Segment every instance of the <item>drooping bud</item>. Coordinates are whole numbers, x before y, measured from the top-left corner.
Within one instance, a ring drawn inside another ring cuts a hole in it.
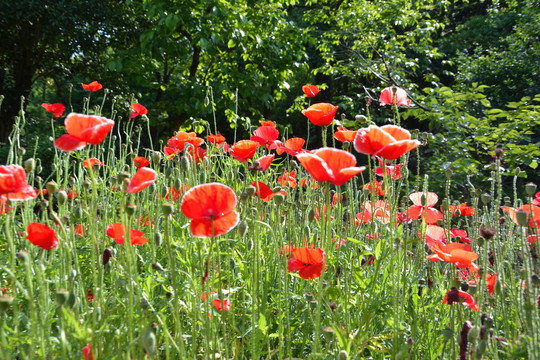
[[[30,158],[24,161],[24,168],[28,174],[29,173],[32,172],[35,168],[35,160],[34,158]]]
[[[157,232],[154,235],[154,240],[156,244],[156,246],[160,246],[162,243],[162,237],[161,233]]]
[[[53,194],[56,192],[58,186],[56,182],[54,181],[49,181],[48,183],[47,181],[46,188],[47,192],[52,195]]]
[[[241,220],[243,221],[240,221],[237,227],[239,236],[242,237],[243,237],[246,235],[248,228],[248,224],[245,220]]]
[[[527,216],[528,216],[527,212],[525,210],[521,209],[516,212],[516,217],[517,223],[521,226],[527,226],[528,222]]]
[[[55,193],[55,196],[57,200],[59,205],[63,205],[67,200],[67,194],[64,190],[60,190]]]

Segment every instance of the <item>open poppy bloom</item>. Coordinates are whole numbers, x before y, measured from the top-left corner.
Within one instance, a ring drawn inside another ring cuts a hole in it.
[[[351,143],[353,142],[356,135],[357,131],[355,131],[349,130],[342,126],[338,126],[338,131],[335,132],[334,137],[337,140],[343,142],[347,141]]]
[[[232,189],[220,183],[210,183],[196,186],[187,191],[183,197],[181,203],[181,210],[184,215],[191,220],[190,225],[191,233],[197,237],[206,237],[217,236],[225,234],[234,228],[237,224],[239,220],[239,215],[234,209],[237,203],[236,195]]]
[[[37,223],[31,223],[26,227],[27,233],[26,238],[33,244],[45,250],[50,250],[58,245],[58,240],[56,236],[55,230],[54,230],[43,224]]]
[[[302,148],[305,144],[305,140],[298,137],[294,137],[287,140],[283,143],[278,140],[274,141],[269,147],[270,151],[271,150],[275,149],[277,154],[281,155],[285,152],[290,155],[295,156],[300,153],[308,151]]]
[[[471,206],[467,206],[467,204],[466,203],[462,203],[458,206],[449,205],[449,209],[452,214],[452,218],[456,216],[456,211],[459,210],[461,216],[470,216],[474,215],[475,211],[473,207]]]
[[[302,90],[306,95],[306,97],[315,97],[320,91],[320,90],[317,86],[313,85],[304,85],[303,87],[302,85]]]
[[[429,192],[427,194],[425,207],[422,203],[423,192],[412,193],[409,197],[414,205],[410,206],[408,210],[408,217],[413,220],[417,219],[421,216],[425,221],[428,225],[432,225],[437,224],[437,220],[443,219],[443,214],[439,211],[433,207],[438,201],[438,197],[435,193]]]
[[[469,307],[474,311],[479,311],[480,309],[478,305],[472,296],[468,293],[464,291],[459,290],[454,287],[447,293],[443,301],[443,304],[447,304],[451,305],[455,303],[461,303]]]
[[[379,101],[380,101],[380,106],[390,105],[395,104],[399,105],[410,106],[411,101],[407,99],[407,95],[406,91],[398,87],[393,86],[389,87],[383,89],[381,93]],[[395,93],[394,91],[395,88]]]
[[[299,271],[300,277],[307,280],[320,277],[321,275],[325,260],[325,252],[319,248],[315,249],[306,247],[296,247],[291,250],[292,257],[288,261],[288,271]]]
[[[377,176],[384,177],[384,169],[386,169],[386,176],[387,176],[396,180],[401,178],[402,176],[401,171],[401,167],[405,164],[398,164],[394,166],[392,166],[387,164],[383,168],[383,160],[379,157],[377,157],[378,160],[381,165],[382,166],[375,168],[375,172]]]
[[[370,223],[374,217],[383,223],[387,225],[390,221],[390,206],[386,201],[378,200],[373,203],[369,201],[364,202],[361,207],[363,211],[355,215],[356,218],[355,223],[357,225]]]
[[[56,103],[52,104],[42,103],[42,107],[50,113],[55,117],[61,117],[63,114],[65,110],[65,106],[64,105],[60,103]]]
[[[99,90],[103,88],[102,84],[96,81],[94,81],[89,84],[87,84],[81,83],[82,86],[84,90],[90,91],[94,92]]]
[[[278,139],[279,135],[279,131],[275,127],[269,126],[261,126],[254,131],[254,136],[251,137],[250,140],[258,142],[261,145],[265,145],[268,150],[272,144]]]
[[[486,283],[488,291],[491,296],[494,292],[497,279],[497,275],[496,273],[492,275],[488,273],[486,273]],[[476,279],[473,279],[469,281],[469,285],[474,285],[479,280],[479,276],[477,272],[476,275]]]
[[[426,256],[426,259],[433,261],[440,261],[454,264],[457,268],[467,268],[471,271],[478,271],[478,266],[474,262],[478,257],[477,253],[472,252],[472,248],[470,245],[454,242],[446,245],[441,242],[436,242],[431,246],[431,250],[436,254]]]
[[[167,142],[167,147],[164,148],[164,150],[168,147],[181,151],[183,151],[186,143],[193,145],[193,147],[197,148],[203,144],[204,144],[204,139],[197,137],[197,134],[194,132],[189,132],[179,131],[176,135],[172,136]]]
[[[0,165],[0,196],[2,199],[14,201],[20,201],[32,199],[37,197],[37,191],[32,186],[27,183],[26,172],[24,168],[18,165]]]
[[[435,243],[440,243],[446,246],[447,231],[443,228],[436,225],[427,225],[426,228],[425,237],[425,241],[429,248],[431,249]],[[421,236],[420,231],[419,232],[419,236]]]
[[[156,179],[157,175],[156,171],[147,167],[143,167],[138,170],[130,181],[128,186],[125,192],[130,193],[137,193],[154,183]]]
[[[455,239],[460,241],[464,243],[471,243],[471,241],[468,237],[468,235],[466,231],[464,230],[453,228],[452,228],[450,232],[450,235],[452,239]]]
[[[356,167],[356,158],[348,152],[332,148],[322,148],[310,153],[302,153],[297,155],[297,158],[314,179],[321,182],[327,181],[337,186],[343,185],[354,176],[365,170],[365,167]]]
[[[259,164],[259,170],[263,171],[263,172],[267,170],[270,166],[275,156],[274,154],[270,154],[272,155],[267,155],[260,158],[256,160]]]
[[[97,145],[102,142],[114,126],[114,121],[100,116],[87,115],[74,113],[70,113],[66,118],[64,122],[67,133],[55,140],[54,145],[61,150],[67,152],[84,148],[88,144]]]
[[[499,207],[503,210],[507,212],[512,220],[515,224],[519,225],[517,218],[517,212],[520,210],[526,211],[528,216],[529,222],[529,226],[534,228],[534,226],[540,227],[540,206],[530,205],[527,204],[517,208],[508,207],[504,206]]]
[[[123,245],[125,241],[125,226],[120,223],[114,223],[106,226],[106,233],[108,237],[114,238],[117,244]],[[130,229],[129,235],[130,239],[130,245],[142,245],[147,243],[148,239],[142,236],[145,234],[141,231],[133,229]]]
[[[380,196],[385,196],[386,192],[383,188],[382,185],[382,181],[371,180],[373,181],[372,182],[364,185],[362,189],[363,190],[369,190],[369,193],[374,194],[376,194]]]
[[[129,118],[129,120],[130,120],[140,115],[147,115],[148,111],[147,108],[142,105],[138,103],[131,103],[131,108],[132,112]]]
[[[223,300],[223,303],[222,301],[218,299],[214,299],[212,302],[218,311],[223,311],[221,310],[228,311],[230,310],[230,300],[228,299]]]
[[[328,103],[318,103],[312,105],[306,109],[302,110],[302,114],[304,114],[310,121],[312,123],[317,126],[326,126],[331,124],[338,109],[338,107]]]
[[[276,123],[274,121],[268,120],[261,120],[260,123],[261,126],[270,126],[275,128],[276,127]]]
[[[269,201],[273,198],[274,194],[272,190],[265,184],[259,181],[258,183],[252,181],[252,185],[258,190],[254,193],[254,196],[256,196],[260,198],[265,202]]]
[[[394,160],[414,149],[420,145],[419,140],[412,140],[409,131],[394,125],[387,125],[380,127],[371,124],[368,128],[359,129],[354,140],[354,148],[360,153],[375,156],[379,156],[388,160]]]
[[[258,142],[252,140],[241,140],[230,147],[228,151],[234,158],[240,162],[246,162],[254,156],[257,149],[260,145]]]
[[[213,143],[217,145],[224,143],[225,141],[226,140],[224,136],[218,133],[217,135],[210,134],[207,136],[207,140],[211,143]]]
[[[83,166],[88,169],[91,168],[92,168],[96,165],[97,165],[102,168],[103,162],[96,158],[90,158],[83,161]]]
[[[288,173],[286,169],[283,174],[283,175],[279,176],[277,181],[279,185],[280,185],[284,187],[296,188],[297,186],[296,175],[296,171],[294,170],[289,173]]]
[[[137,168],[146,167],[150,164],[149,160],[142,156],[136,156],[134,159],[134,164]]]

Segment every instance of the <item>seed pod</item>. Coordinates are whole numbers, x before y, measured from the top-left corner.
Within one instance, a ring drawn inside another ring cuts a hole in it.
[[[537,187],[536,184],[532,183],[527,183],[525,186],[525,190],[527,195],[531,197],[534,196]]]
[[[274,197],[274,203],[275,201],[276,205],[280,205],[282,204],[284,200],[284,196],[281,194],[276,194]]]
[[[338,360],[348,360],[349,358],[347,351],[343,350],[341,350],[338,355]]]
[[[62,306],[63,305],[68,301],[70,293],[65,289],[60,289],[56,292],[55,297],[56,295],[56,301],[58,306]]]
[[[253,196],[256,192],[256,188],[254,186],[251,185],[247,186],[246,191],[246,192],[249,196]]]
[[[125,207],[126,214],[129,216],[131,216],[135,213],[136,209],[136,205],[132,203],[127,203]]]
[[[161,207],[161,210],[164,215],[167,216],[172,214],[174,210],[174,205],[170,203],[163,203]]]
[[[315,211],[314,209],[310,209],[309,213],[308,214],[308,220],[309,222],[313,222],[315,218]]]
[[[528,222],[527,216],[528,216],[527,212],[526,211],[521,209],[516,212],[516,219],[519,225],[522,226],[527,226]]]
[[[489,194],[485,193],[481,195],[480,198],[483,204],[485,205],[489,204],[490,200],[491,200],[491,196]]]
[[[160,246],[162,243],[162,237],[161,233],[158,233],[158,232],[154,234],[154,240],[156,244],[156,246]]]

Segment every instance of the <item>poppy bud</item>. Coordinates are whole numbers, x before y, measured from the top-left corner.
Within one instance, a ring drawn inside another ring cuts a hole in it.
[[[479,188],[477,188],[475,193],[477,197],[481,196],[482,192],[483,191]]]
[[[145,332],[142,339],[142,344],[145,351],[149,356],[150,357],[152,357],[156,350],[156,344],[157,342],[155,334],[157,328],[157,324],[153,323],[152,323],[148,329]]]
[[[481,195],[480,198],[483,204],[485,205],[489,204],[491,197],[489,194],[485,193]]]
[[[309,292],[306,292],[305,296],[308,301],[310,301],[314,299],[314,297],[313,293]]]
[[[280,205],[282,204],[284,200],[284,196],[281,194],[276,194],[274,197],[274,203],[275,201],[276,205]]]
[[[154,240],[156,244],[156,246],[160,246],[162,243],[162,237],[161,233],[155,233],[154,236]]]
[[[49,195],[50,194],[54,194],[56,191],[58,186],[56,182],[52,181],[49,181],[46,185],[46,189]]]
[[[76,295],[72,292],[70,292],[69,295],[69,297],[65,304],[66,306],[67,307],[72,308],[75,303],[77,299]]]
[[[107,265],[110,260],[110,259],[112,256],[112,252],[110,248],[106,248],[103,253],[102,261],[104,266]]]
[[[129,178],[124,178],[126,179],[123,179],[122,185],[125,190],[127,190],[129,186],[130,180]]]
[[[457,217],[459,217],[461,215],[461,211],[460,209],[456,209],[455,213],[454,211],[454,216]]]
[[[71,275],[72,280],[75,280],[77,276],[77,272],[74,268],[73,270],[72,268]]]
[[[162,213],[166,216],[171,215],[173,212],[174,208],[173,204],[169,203],[163,203],[161,207],[161,209]]]
[[[473,326],[469,331],[468,336],[468,340],[472,342],[473,342],[477,339],[480,332],[480,328],[477,326]]]
[[[331,327],[326,327],[324,328],[323,329],[323,334],[326,341],[329,342],[333,340],[335,335],[334,329]]]
[[[21,157],[25,155],[26,151],[26,149],[22,147],[19,147],[18,149],[18,153]],[[24,131],[22,128],[20,131],[20,135],[24,136]]]
[[[125,171],[118,174],[117,179],[119,185],[121,185],[123,184],[125,179],[128,179],[129,181],[130,175],[128,172]]]
[[[368,197],[370,192],[371,191],[367,188],[363,190],[363,193],[364,197]]]
[[[155,183],[151,183],[148,187],[148,193],[151,194],[155,193],[157,188],[156,184]]]
[[[527,226],[528,222],[527,216],[528,216],[527,212],[526,211],[521,209],[516,212],[516,217],[517,223],[521,226]]]
[[[338,360],[348,360],[349,358],[347,351],[343,350],[341,350],[338,355]]]
[[[13,301],[13,297],[5,294],[0,296],[0,310],[1,312],[5,312]]]
[[[312,309],[316,309],[317,307],[318,301],[314,299],[315,300],[311,300],[309,303],[310,308]]]
[[[172,175],[173,171],[174,170],[170,167],[166,167],[164,173],[166,177],[170,177]]]
[[[442,207],[444,211],[447,211],[449,209],[449,205],[447,199],[443,199],[442,203]]]
[[[144,309],[148,308],[150,304],[147,300],[142,300],[139,304],[140,307]]]
[[[35,168],[35,159],[31,158],[30,158],[24,161],[24,168],[28,174],[29,173],[32,172]]]
[[[481,247],[483,247],[485,243],[485,242],[484,238],[480,237],[482,238],[478,238],[477,241],[477,245]]]
[[[229,260],[229,264],[231,269],[235,269],[236,265],[234,258],[231,257]]]
[[[68,301],[69,297],[69,292],[65,289],[59,289],[56,293],[56,301],[58,306],[62,306],[63,305]]]
[[[453,172],[451,168],[447,168],[445,171],[445,172],[447,179],[451,179],[453,174]]]
[[[308,220],[309,222],[313,222],[315,218],[315,213],[314,209],[310,209],[310,210],[308,214]]]
[[[515,170],[515,176],[519,176],[519,175],[521,171],[520,167],[516,167]]]
[[[206,96],[204,100],[204,105],[207,106],[210,104],[210,100],[208,96]]]
[[[43,169],[41,165],[38,164],[35,170],[37,171],[34,171],[38,174],[39,174],[41,173]]]
[[[253,196],[255,194],[256,190],[256,188],[254,186],[250,185],[246,187],[246,192],[249,196]]]
[[[128,203],[127,205],[126,203],[125,209],[126,213],[128,216],[132,216],[135,212],[136,208],[136,205],[132,203]]]
[[[183,157],[180,162],[181,167],[183,171],[187,173],[188,172],[190,171],[190,166],[188,157]]]
[[[247,250],[250,251],[253,249],[254,244],[252,239],[249,239],[246,245]]]
[[[245,220],[241,220],[243,221],[240,221],[237,227],[238,231],[238,235],[241,237],[243,237],[246,235],[248,228],[248,224]]]
[[[273,188],[272,191],[274,194],[275,194],[281,191],[282,188],[279,186],[277,186]]]
[[[167,196],[167,194],[169,191],[167,186],[163,185],[161,189],[160,193],[163,198]]]
[[[82,185],[85,190],[88,191],[89,187],[90,187],[91,183],[90,181],[86,179],[87,180],[84,180]]]
[[[24,261],[25,262],[27,261],[28,257],[28,253],[24,251],[21,251],[16,254],[16,256],[17,258]]]
[[[153,151],[151,157],[153,163],[158,164],[160,162],[161,158],[161,153],[156,151]]]
[[[422,194],[421,197],[421,202],[422,206],[426,206],[427,202],[427,198],[425,194]]]
[[[453,337],[453,332],[451,328],[448,327],[444,329],[442,333],[443,333],[443,337],[445,341],[445,342],[451,340]]]
[[[67,200],[67,194],[65,191],[61,190],[57,192],[56,191],[55,196],[57,200],[59,205],[63,205]]]
[[[174,182],[174,185],[173,186],[178,190],[182,189],[181,188],[181,184],[182,186],[181,180],[178,178],[176,178]]]
[[[245,202],[248,198],[249,196],[246,192],[242,192],[240,195],[240,200],[241,202]]]
[[[352,144],[348,141],[344,141],[343,144],[343,149],[348,149],[350,148],[350,144]]]
[[[444,223],[442,219],[437,219],[437,226],[442,227],[444,226]]]
[[[525,190],[527,195],[531,197],[534,196],[537,187],[536,184],[532,183],[527,183],[525,186]]]
[[[486,340],[481,340],[478,344],[475,351],[476,355],[477,358],[481,358],[485,352],[487,347],[487,345]]]

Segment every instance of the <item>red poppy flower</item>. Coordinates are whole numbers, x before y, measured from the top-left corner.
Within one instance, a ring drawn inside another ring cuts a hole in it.
[[[134,159],[134,165],[138,168],[146,167],[150,164],[149,160],[142,156],[136,156]]]
[[[272,162],[275,157],[275,155],[273,154],[271,155],[267,155],[260,158],[256,161],[259,163],[260,170],[264,172],[265,171],[269,168],[272,163]]]
[[[75,234],[81,237],[87,235],[86,231],[82,224],[76,224],[73,228],[69,228],[70,232],[71,231]]]
[[[167,146],[178,150],[183,151],[186,143],[193,145],[193,147],[197,148],[203,144],[204,144],[204,139],[197,137],[197,134],[194,132],[189,132],[179,131],[176,135],[170,138],[167,142]]]
[[[0,165],[0,195],[2,199],[13,201],[19,201],[32,199],[37,197],[37,191],[32,186],[27,184],[26,172],[25,172],[24,168],[18,165]]]
[[[259,188],[258,189],[254,194],[254,196],[258,196],[260,198],[265,202],[269,201],[273,198],[274,194],[272,190],[265,184],[259,181],[258,184],[254,182],[252,182],[252,184],[255,188]]]
[[[433,245],[436,243],[440,243],[446,246],[447,231],[443,228],[436,225],[427,225],[425,235],[426,239],[425,241],[429,248],[432,249]]]
[[[302,86],[302,91],[305,93],[306,97],[315,97],[320,91],[320,90],[317,86],[313,85],[306,85]]]
[[[83,83],[81,83],[82,86],[84,90],[86,90],[94,92],[99,90],[103,88],[102,84],[96,81],[94,81],[87,85]]]
[[[446,295],[443,301],[443,304],[447,304],[451,305],[455,303],[462,303],[470,308],[475,311],[479,311],[480,309],[474,299],[469,293],[459,290],[456,288],[452,288]]]
[[[124,244],[125,236],[125,226],[120,223],[114,223],[106,226],[106,233],[108,237],[114,238],[116,243],[122,245]],[[143,237],[144,233],[138,230],[130,229],[129,235],[130,239],[130,245],[142,245],[148,242],[148,238]]]
[[[234,209],[236,206],[237,200],[234,191],[225,185],[217,183],[209,183],[196,186],[187,191],[183,197],[181,203],[181,211],[187,218],[191,219],[190,228],[193,235],[197,237],[206,237],[217,236],[225,234],[234,228],[237,224],[239,220],[239,214]]]
[[[188,184],[186,183],[182,183],[182,184],[178,190],[174,185],[172,188],[167,187],[167,192],[164,198],[166,200],[171,200],[176,201],[180,200],[181,196],[190,188]]]
[[[138,170],[130,181],[128,186],[125,192],[130,193],[137,193],[154,183],[158,174],[152,169],[144,167]]]
[[[477,253],[472,252],[472,246],[456,242],[446,245],[440,242],[435,242],[431,248],[431,249],[435,254],[426,256],[427,259],[433,261],[440,261],[454,264],[457,268],[467,268],[472,271],[476,271],[478,267],[477,265],[473,263],[478,257]]]
[[[67,152],[84,148],[87,143],[94,145],[100,144],[105,138],[114,126],[114,121],[98,116],[87,115],[74,113],[70,113],[65,120],[65,127],[68,134],[64,134],[60,138],[56,139],[54,145],[59,149]]]
[[[332,200],[332,205],[335,206],[340,202],[342,201],[344,197],[343,196],[342,194],[338,194],[336,191],[333,195]]]
[[[72,200],[77,198],[78,195],[77,195],[76,191],[72,190],[68,190],[67,195],[68,199]]]
[[[261,126],[270,126],[275,128],[276,127],[276,123],[274,121],[268,120],[261,120],[260,123]]]
[[[338,107],[328,103],[319,103],[312,105],[306,109],[302,110],[302,114],[304,114],[310,121],[312,123],[317,126],[326,126],[331,124],[337,111]]]
[[[277,139],[274,143],[269,146],[270,151],[271,150],[275,149],[277,154],[282,155],[284,151],[291,156],[295,156],[300,153],[308,151],[302,148],[305,143],[305,139],[294,137],[287,140],[283,143]]]
[[[148,111],[147,108],[142,105],[138,103],[131,103],[131,108],[132,112],[129,118],[129,120],[130,120],[140,115],[147,115]]]
[[[94,297],[92,292],[89,288],[89,290],[87,290],[87,301],[92,302],[94,301]]]
[[[540,206],[530,205],[527,204],[517,208],[502,206],[501,207],[502,210],[507,212],[512,220],[515,224],[519,225],[517,218],[517,211],[522,210],[527,212],[529,221],[529,226],[534,228],[534,226],[540,227]]]
[[[64,105],[60,103],[56,103],[52,104],[42,103],[42,107],[50,113],[55,117],[61,117],[63,114],[65,110],[65,106]]]
[[[275,127],[267,126],[261,126],[254,131],[254,136],[251,137],[250,140],[258,142],[261,145],[265,145],[268,150],[272,144],[278,139],[279,135],[279,131]]]
[[[382,90],[379,101],[380,101],[380,106],[389,105],[396,103],[398,105],[410,106],[411,101],[407,99],[407,93],[402,88],[391,86],[393,87],[388,87]],[[395,93],[394,91],[395,88]]]
[[[373,203],[369,201],[364,202],[361,207],[363,211],[357,214],[356,213],[355,225],[370,223],[374,217],[383,223],[387,225],[390,221],[390,206],[386,201],[378,200]]]
[[[356,167],[356,158],[348,152],[332,148],[322,148],[310,153],[297,154],[297,158],[314,179],[321,182],[327,181],[337,186],[343,185],[354,176],[365,170],[365,167]]]
[[[226,139],[225,138],[224,136],[218,133],[218,134],[215,135],[211,134],[207,136],[207,140],[211,143],[218,144],[224,143]]]
[[[538,240],[537,235],[529,235],[527,238],[528,242],[531,244],[533,244],[537,242]]]
[[[456,217],[456,211],[460,209],[460,215],[463,216],[470,216],[474,215],[475,211],[473,207],[471,206],[467,206],[467,203],[463,203],[458,206],[449,205],[449,209],[452,213],[452,217]]]
[[[408,210],[408,217],[413,220],[417,219],[421,216],[425,221],[426,223],[431,225],[436,224],[438,219],[443,219],[443,214],[439,211],[433,207],[438,201],[438,196],[434,193],[428,191],[426,201],[425,207],[422,203],[422,196],[425,194],[422,192],[412,193],[409,197],[414,205],[410,206]]]
[[[374,156],[376,155],[389,160],[394,160],[414,149],[420,145],[419,140],[412,140],[409,131],[394,125],[387,125],[380,127],[375,125],[371,125],[367,128],[358,129],[354,142],[355,149],[360,153]]]
[[[56,236],[55,231],[47,226],[39,223],[31,223],[26,227],[27,233],[26,238],[33,244],[45,250],[50,250],[58,245],[58,240]]]
[[[336,246],[336,250],[337,250],[348,241],[344,240],[346,239],[338,238],[333,238],[332,241],[332,243],[335,243],[337,240]]]
[[[380,181],[372,180],[372,182],[364,185],[362,189],[363,190],[369,190],[369,193],[374,194],[376,194],[380,196],[385,196],[386,192],[382,187],[382,181]]]
[[[306,247],[297,247],[291,250],[292,257],[288,261],[288,271],[299,271],[300,277],[307,280],[320,277],[321,275],[325,260],[325,252],[319,248],[315,249]]]
[[[489,294],[493,295],[494,292],[497,279],[497,274],[490,275],[489,273],[486,273],[486,283]]]
[[[318,183],[312,178],[310,178],[309,181],[310,187],[315,190],[316,189],[318,188]],[[308,183],[308,179],[302,179],[301,184],[302,187],[306,187]]]
[[[297,186],[296,175],[296,171],[294,170],[289,173],[285,170],[282,176],[279,176],[277,181],[279,185],[280,185],[284,187],[296,188]]]
[[[451,238],[454,239],[459,238],[460,241],[464,243],[471,243],[471,241],[468,237],[468,235],[466,231],[464,230],[453,228],[452,227],[450,234]]]
[[[206,155],[206,149],[199,147],[195,147],[197,148],[190,147],[188,151],[185,156],[187,156],[187,158],[191,160],[195,159],[195,164],[197,165],[203,161]]]
[[[538,206],[540,206],[540,192],[538,192],[535,194],[535,198],[532,200],[532,204]]]
[[[93,354],[89,343],[88,345],[83,348],[83,352],[84,360],[93,360]]]
[[[97,165],[102,168],[103,162],[96,158],[90,158],[83,161],[83,166],[86,168],[92,168],[96,165]]]
[[[401,178],[402,176],[401,171],[401,167],[405,164],[398,164],[395,166],[393,166],[386,164],[385,169],[386,167],[386,176],[387,176],[396,180]],[[376,168],[375,171],[376,175],[379,176],[384,177],[384,175],[383,160],[379,157],[377,157],[381,165],[381,166]]]
[[[241,140],[230,147],[228,151],[234,158],[240,162],[246,162],[254,156],[257,149],[260,146],[258,142],[251,140]]]
[[[0,198],[0,215],[7,214],[5,213],[9,212],[12,208],[7,207],[7,201],[3,199]]]
[[[221,310],[228,311],[230,310],[230,300],[228,299],[223,300],[223,304],[220,299],[214,299],[212,302],[218,311],[223,311]]]
[[[357,131],[355,131],[349,130],[344,127],[340,126],[338,126],[338,131],[335,132],[334,136],[336,140],[343,142],[347,141],[352,143],[353,142],[356,135]]]

